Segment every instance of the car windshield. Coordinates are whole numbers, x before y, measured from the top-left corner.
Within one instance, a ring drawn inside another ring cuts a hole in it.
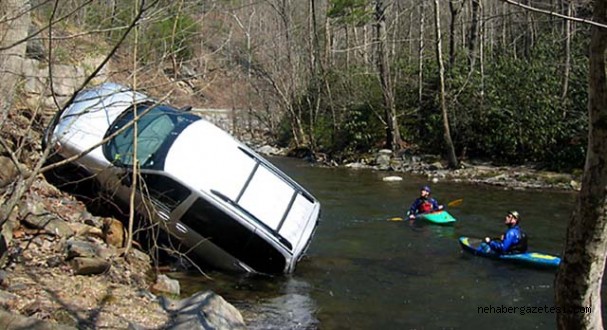
[[[191,123],[201,118],[194,115],[180,111],[170,106],[150,103],[139,103],[136,107],[132,107],[117,118],[106,134],[106,137],[114,134],[118,131],[121,131],[104,145],[103,150],[105,157],[116,165],[123,166],[133,166],[134,128],[133,121],[136,112],[140,117],[137,123],[137,161],[142,168],[149,168],[162,169],[168,149],[180,132]]]

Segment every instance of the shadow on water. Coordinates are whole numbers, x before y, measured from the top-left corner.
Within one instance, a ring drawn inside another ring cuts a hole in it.
[[[522,214],[522,226],[529,235],[529,249],[559,255],[563,247],[567,221],[573,208],[574,194],[557,192],[513,191],[492,187],[440,182],[432,185],[435,198],[442,203],[463,198],[463,204],[448,210],[458,221],[452,226],[438,226],[421,222],[387,221],[394,217],[403,217],[410,203],[417,197],[420,186],[427,183],[425,178],[403,175],[404,181],[384,182],[382,178],[395,173],[311,167],[305,163],[290,159],[277,158],[272,161],[316,196],[322,203],[322,220],[305,259],[300,262],[294,274],[282,277],[236,277],[212,273],[213,281],[197,276],[182,277],[183,295],[200,290],[214,290],[240,309],[252,329],[351,329],[470,328],[492,326],[502,329],[555,328],[555,314],[497,313],[485,313],[484,309],[498,306],[515,307],[554,306],[553,293],[554,270],[539,270],[473,256],[462,252],[457,239],[461,236],[479,237],[500,235],[504,230],[503,220],[507,210],[516,209]]]

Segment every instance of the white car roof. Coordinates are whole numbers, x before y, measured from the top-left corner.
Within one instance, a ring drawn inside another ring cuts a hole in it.
[[[112,122],[122,113],[135,102],[141,102],[149,99],[144,95],[133,91],[124,86],[113,83],[106,83],[91,89],[81,91],[62,115],[60,120],[55,128],[55,135],[61,143],[69,144],[71,148],[80,151],[88,149],[101,141]]]

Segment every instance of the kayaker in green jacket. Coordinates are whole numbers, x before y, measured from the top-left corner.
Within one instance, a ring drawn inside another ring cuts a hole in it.
[[[492,239],[486,236],[484,240],[492,251],[500,254],[523,253],[527,251],[527,236],[521,229],[519,224],[520,220],[520,214],[516,211],[509,211],[506,216],[504,222],[508,228],[504,234],[502,235],[500,239]]]

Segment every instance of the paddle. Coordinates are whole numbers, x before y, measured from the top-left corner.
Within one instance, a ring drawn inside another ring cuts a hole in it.
[[[452,201],[447,204],[448,207],[455,207],[461,205],[463,202],[463,198],[459,199],[457,199]],[[388,221],[401,221],[405,220],[401,217],[395,217],[388,219]]]
[[[448,207],[453,207],[461,205],[463,201],[463,198],[459,199],[457,199],[452,201],[447,204]]]

